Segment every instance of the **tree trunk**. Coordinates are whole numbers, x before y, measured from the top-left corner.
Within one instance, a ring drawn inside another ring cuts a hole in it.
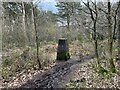
[[[67,18],[67,29],[69,32],[70,28],[70,15],[68,13]]]
[[[98,45],[97,34],[97,30],[96,25],[97,27],[96,23],[97,25],[98,13],[97,7],[96,0],[95,0],[94,7],[95,5],[95,10],[94,10],[91,8],[89,3],[91,2],[88,0],[87,0],[87,4],[83,2],[86,7],[87,5],[88,10],[89,8],[91,18],[93,23],[93,32],[94,30],[93,34],[94,46],[95,44],[94,48],[95,50],[95,54],[97,58],[97,65],[100,66],[99,56],[98,51]],[[93,13],[93,11],[94,11],[94,12]],[[94,14],[95,14],[95,15],[94,16]]]
[[[118,14],[118,55],[120,61],[120,7],[119,5]],[[119,3],[120,5],[120,2]]]
[[[118,62],[117,60],[118,71],[120,71],[120,7],[119,5],[118,13],[117,17],[118,15]],[[120,72],[117,74],[119,75],[118,80],[118,84],[120,88]],[[120,5],[120,0],[118,4]]]
[[[108,0],[108,29],[109,37],[108,41],[109,49],[109,55],[110,59],[109,57],[110,66],[110,70],[114,73],[116,72],[115,64],[114,64],[112,52],[113,50],[113,40],[111,39],[113,39],[112,35],[113,37],[112,32],[112,23],[111,10],[111,5],[110,0]]]
[[[34,20],[33,18],[34,22],[33,20],[35,33],[36,42],[36,46],[37,52],[36,51],[37,55],[37,60],[39,67],[40,70],[41,68],[41,63],[39,57],[39,47],[38,34],[37,30],[36,19],[37,15],[35,11],[35,9],[36,9],[33,5],[32,3],[33,9],[33,16]]]
[[[95,48],[95,52],[97,59],[97,64],[100,65],[99,57],[98,50],[98,41],[96,35],[96,20],[92,22],[94,22],[94,40]]]
[[[2,12],[3,12],[2,2],[0,2],[0,68],[2,66],[1,62],[2,64],[2,27],[4,22],[3,21],[3,16]],[[1,76],[0,78],[1,80]]]
[[[34,19],[33,8],[32,10],[33,6],[31,1],[29,4],[31,5],[31,10],[30,15],[31,13],[31,18],[28,19],[30,19],[30,23],[31,27],[30,25],[31,29],[29,33],[30,33],[30,46],[35,46],[36,44],[36,40],[35,35],[36,37],[35,32]]]
[[[26,11],[25,13],[25,6],[23,1],[22,3],[22,13],[23,11],[22,17],[23,29],[23,34],[25,38],[25,44],[24,42],[25,46],[28,44],[28,39],[26,31],[26,27],[25,18]]]

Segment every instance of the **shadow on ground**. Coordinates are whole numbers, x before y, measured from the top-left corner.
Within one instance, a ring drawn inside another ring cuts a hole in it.
[[[61,87],[60,83],[65,76],[69,74],[71,72],[70,68],[74,65],[82,63],[85,63],[87,61],[91,61],[89,60],[95,57],[95,54],[93,54],[91,55],[85,56],[81,59],[83,60],[75,59],[73,58],[67,61],[63,62],[59,62],[59,63],[60,64],[56,65],[49,70],[48,70],[44,73],[43,74],[39,74],[34,78],[32,80],[28,80],[25,84],[22,85],[18,88],[57,88]]]

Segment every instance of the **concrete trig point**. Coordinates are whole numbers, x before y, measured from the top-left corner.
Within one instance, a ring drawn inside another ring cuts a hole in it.
[[[69,59],[70,59],[69,48],[68,47],[68,43],[66,38],[60,38],[58,42],[57,55],[57,60],[65,60],[65,61]]]

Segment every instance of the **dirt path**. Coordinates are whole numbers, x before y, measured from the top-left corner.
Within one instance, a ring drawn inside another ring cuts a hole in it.
[[[27,81],[27,83],[26,83],[19,88],[56,88],[63,87],[67,81],[69,81],[70,78],[68,77],[71,72],[73,72],[71,68],[74,66],[76,66],[78,64],[83,63],[90,60],[90,59],[94,58],[95,55],[93,54],[94,55],[86,56],[82,59],[82,62],[79,60],[75,58],[69,60],[65,62],[59,62],[59,64],[55,66],[51,69],[42,74],[37,75],[34,79]]]

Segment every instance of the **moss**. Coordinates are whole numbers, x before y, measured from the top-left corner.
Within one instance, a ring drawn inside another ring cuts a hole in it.
[[[70,59],[70,55],[69,52],[65,52],[67,51],[59,53],[58,52],[57,59],[58,60],[66,60]]]
[[[116,73],[117,71],[115,67],[113,67],[109,70],[113,73]]]

